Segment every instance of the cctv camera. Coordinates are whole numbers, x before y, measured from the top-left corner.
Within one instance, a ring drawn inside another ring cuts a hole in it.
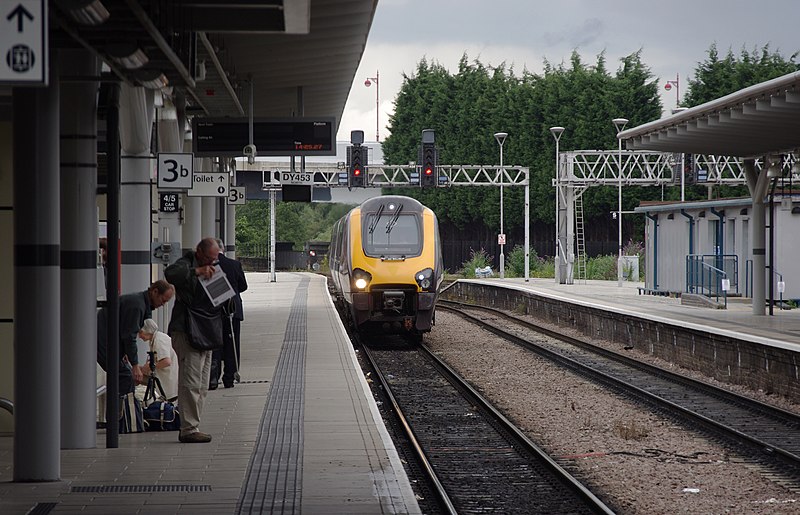
[[[249,164],[255,164],[255,158],[257,155],[257,150],[255,144],[248,144],[243,148],[243,153],[247,158]]]

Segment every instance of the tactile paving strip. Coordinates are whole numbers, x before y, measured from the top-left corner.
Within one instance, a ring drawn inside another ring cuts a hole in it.
[[[307,302],[309,278],[303,278],[295,293],[280,354],[260,425],[258,437],[236,510],[236,514],[293,513],[300,511],[302,480],[305,365],[307,342]]]

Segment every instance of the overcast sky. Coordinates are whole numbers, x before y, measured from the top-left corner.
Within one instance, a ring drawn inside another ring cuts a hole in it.
[[[470,60],[478,59],[485,65],[497,65],[504,62],[519,74],[525,69],[541,74],[545,59],[551,63],[568,62],[572,51],[578,50],[584,63],[593,64],[600,53],[605,52],[607,67],[612,74],[617,70],[620,58],[641,49],[643,61],[658,79],[664,109],[668,112],[676,106],[676,89],[665,90],[663,85],[679,76],[681,97],[698,62],[705,60],[709,46],[714,42],[722,56],[731,48],[737,56],[743,47],[751,51],[768,43],[786,58],[800,50],[800,32],[796,29],[800,15],[800,1],[795,0],[484,0],[380,0],[361,63],[353,83],[340,126],[338,140],[349,140],[351,130],[364,129],[366,141],[374,141],[376,130],[376,84],[366,87],[364,81],[379,74],[380,99],[379,120],[381,141],[390,133],[386,128],[404,73],[412,75],[420,59],[435,60],[453,73],[457,70],[459,60],[465,51]]]

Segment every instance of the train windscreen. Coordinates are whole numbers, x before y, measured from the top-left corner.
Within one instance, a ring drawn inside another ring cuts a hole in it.
[[[402,204],[392,209],[380,209],[374,213],[369,213],[363,221],[362,230],[363,250],[368,257],[382,257],[395,258],[412,257],[420,255],[422,248],[422,233],[420,216],[415,213],[402,213]]]

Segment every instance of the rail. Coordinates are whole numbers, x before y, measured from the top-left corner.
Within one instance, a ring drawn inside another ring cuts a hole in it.
[[[714,299],[718,304],[722,296],[724,306],[727,307],[727,292],[730,286],[729,280],[726,271],[706,263],[703,258],[708,257],[707,255],[687,255],[686,260],[686,293],[692,293],[701,294]]]

